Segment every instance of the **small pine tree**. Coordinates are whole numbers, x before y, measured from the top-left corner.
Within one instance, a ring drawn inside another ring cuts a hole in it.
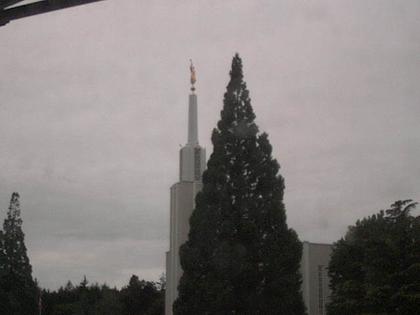
[[[32,268],[30,264],[24,240],[24,234],[22,230],[22,220],[20,216],[20,205],[18,193],[13,193],[11,199],[9,208],[3,226],[3,233],[1,233],[0,246],[0,285],[4,298],[0,300],[0,310],[7,310],[4,314],[19,315],[32,315],[37,313],[37,300],[38,292],[36,284],[32,277]]]
[[[196,207],[190,220],[190,231],[188,240],[180,249],[181,264],[184,272],[179,284],[179,296],[174,305],[175,314],[183,315],[220,314],[268,314],[301,315],[306,313],[300,289],[301,279],[299,271],[302,247],[295,231],[287,227],[285,209],[283,202],[284,180],[278,173],[280,166],[272,156],[272,148],[265,133],[259,134],[246,85],[243,79],[242,62],[237,53],[233,58],[229,83],[224,98],[224,106],[221,114],[221,118],[212,134],[213,152],[208,162],[208,168],[203,175],[203,188],[196,198]]]

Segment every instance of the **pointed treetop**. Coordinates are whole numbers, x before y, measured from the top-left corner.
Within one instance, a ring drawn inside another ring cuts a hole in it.
[[[10,203],[8,216],[15,219],[20,217],[20,204],[19,199],[20,197],[18,193],[16,192],[15,191],[12,195]]]
[[[236,53],[233,58],[230,73],[230,80],[227,86],[227,89],[224,95],[224,106],[221,115],[221,119],[218,123],[218,127],[219,131],[230,132],[240,137],[254,135],[254,136],[258,133],[258,129],[254,122],[255,116],[252,108],[248,90],[245,82],[243,79],[243,74],[242,61],[238,53]]]
[[[232,80],[237,79],[241,80],[243,79],[242,62],[242,61],[238,53],[236,53],[233,58],[232,63],[230,74]]]

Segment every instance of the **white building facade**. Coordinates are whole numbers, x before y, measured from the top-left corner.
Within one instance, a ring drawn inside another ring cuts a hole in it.
[[[328,267],[332,250],[332,245],[326,244],[311,243],[305,241],[303,244],[303,248],[301,264],[302,282],[302,292],[308,315],[327,315],[326,306],[329,301],[331,291],[329,286]]]
[[[172,306],[178,295],[178,288],[179,281],[182,275],[182,269],[180,264],[179,249],[182,244],[187,241],[189,229],[189,219],[195,206],[195,196],[202,189],[201,177],[206,165],[206,154],[205,149],[200,146],[198,140],[198,119],[197,96],[192,88],[192,92],[189,96],[188,125],[188,142],[180,151],[180,169],[179,182],[173,185],[170,189],[170,248],[166,255],[166,284],[165,307],[165,315],[172,315],[173,311]]]

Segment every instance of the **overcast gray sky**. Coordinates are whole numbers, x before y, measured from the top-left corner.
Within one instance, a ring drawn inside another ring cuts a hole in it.
[[[35,275],[43,287],[56,288],[69,280],[78,283],[85,274],[91,282],[97,281],[119,286],[126,284],[133,273],[144,279],[156,280],[164,270],[164,252],[168,249],[169,187],[178,180],[178,149],[186,140],[187,104],[189,89],[189,58],[194,60],[198,74],[198,84],[200,141],[211,153],[210,134],[218,119],[233,54],[238,51],[243,59],[245,75],[260,130],[267,131],[286,182],[285,199],[289,224],[297,230],[301,239],[317,242],[332,242],[338,239],[356,219],[376,212],[398,199],[412,198],[420,201],[420,4],[419,0],[289,1],[183,1],[109,0],[14,22],[0,28],[0,217],[4,217],[12,191],[21,193],[22,213],[28,250]]]

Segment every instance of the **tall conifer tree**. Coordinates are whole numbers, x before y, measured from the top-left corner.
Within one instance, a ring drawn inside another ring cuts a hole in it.
[[[32,277],[32,268],[30,264],[24,240],[24,234],[22,230],[22,220],[20,216],[20,205],[18,193],[13,193],[11,199],[9,208],[3,226],[3,231],[0,236],[0,283],[2,299],[0,301],[0,310],[5,312],[1,314],[20,315],[33,315],[37,314],[37,287]]]
[[[189,240],[180,248],[181,264],[184,272],[179,285],[179,297],[173,306],[176,315],[227,314],[264,314],[299,315],[305,314],[303,301],[300,291],[301,277],[299,271],[302,247],[295,232],[287,226],[285,208],[283,203],[284,181],[279,172],[279,163],[271,156],[272,150],[266,133],[259,133],[246,84],[243,80],[242,62],[237,53],[233,59],[229,82],[224,98],[224,106],[221,112],[221,118],[212,134],[213,152],[208,162],[208,168],[203,175],[203,188],[196,198],[196,207],[190,220]]]

